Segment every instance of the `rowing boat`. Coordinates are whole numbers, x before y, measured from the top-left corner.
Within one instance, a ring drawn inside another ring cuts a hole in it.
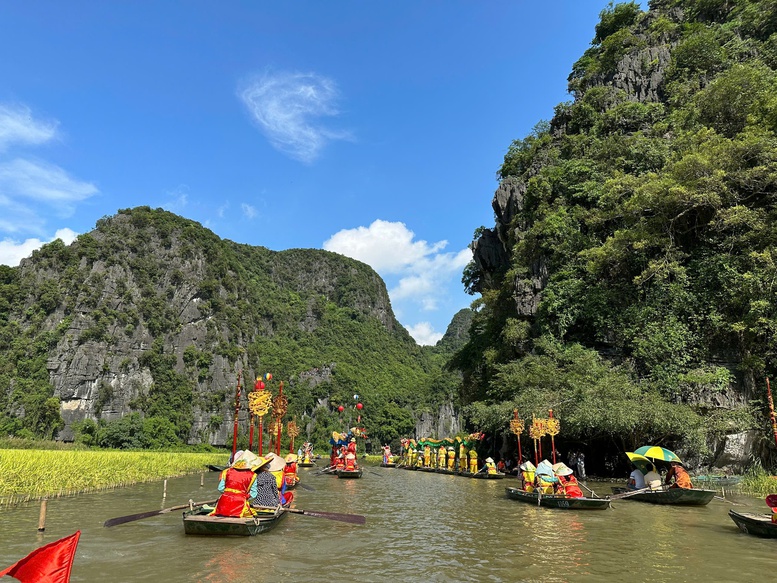
[[[762,537],[773,538],[777,538],[777,523],[772,522],[770,515],[737,512],[733,510],[729,510],[729,516],[735,523],[741,532]]]
[[[184,532],[188,535],[249,536],[253,536],[267,531],[274,527],[288,514],[285,508],[279,507],[273,510],[259,511],[256,516],[247,518],[213,516],[209,513],[214,509],[209,506],[198,506],[183,513]]]
[[[607,498],[588,498],[584,497],[576,498],[552,494],[542,494],[540,497],[537,491],[528,492],[522,489],[511,487],[506,487],[506,493],[509,498],[523,502],[550,508],[573,510],[603,510],[610,506],[610,500]]]
[[[314,467],[316,464],[314,462],[310,461],[307,462],[303,461],[302,462],[298,462],[298,466],[301,467]]]
[[[503,473],[497,473],[479,472],[469,476],[477,479],[503,479],[506,475]]]
[[[657,504],[676,505],[699,506],[707,505],[712,500],[716,493],[716,490],[675,488],[673,487],[659,490],[641,492],[630,496],[630,499],[645,502]],[[621,494],[626,493],[630,490],[624,487],[613,487],[611,491],[615,494]]]
[[[336,471],[337,477],[340,478],[347,478],[354,479],[362,477],[362,469],[350,470],[341,469]]]
[[[381,462],[380,466],[382,467],[391,468],[395,467],[398,465],[394,462]]]

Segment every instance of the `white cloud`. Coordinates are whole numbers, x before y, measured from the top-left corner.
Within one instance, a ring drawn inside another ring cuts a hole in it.
[[[6,239],[0,242],[0,264],[11,266],[17,266],[22,259],[30,256],[33,251],[43,246],[45,243],[50,242],[58,238],[68,245],[74,241],[78,235],[77,233],[68,228],[57,230],[55,236],[49,241],[42,241],[36,238],[31,238],[22,242],[18,242],[11,239]]]
[[[325,77],[311,73],[269,73],[251,80],[239,91],[239,96],[248,109],[251,116],[274,148],[302,162],[309,163],[316,159],[325,145],[332,140],[353,138],[349,132],[327,129],[317,121],[320,117],[334,117],[340,113],[335,106],[339,93],[335,82]]]
[[[385,279],[389,277],[397,281],[388,291],[396,315],[402,314],[403,319],[407,318],[411,310],[407,308],[412,304],[418,311],[437,311],[442,302],[447,299],[451,285],[460,286],[461,273],[471,258],[471,252],[468,248],[452,253],[443,253],[447,240],[431,244],[423,240],[415,240],[415,234],[402,223],[376,220],[369,227],[341,230],[324,242],[323,248],[367,263]],[[407,328],[419,344],[432,344],[443,335],[432,330],[429,322],[423,322]]]
[[[251,219],[255,218],[257,214],[256,208],[246,203],[241,203],[241,207],[243,214],[246,218]]]
[[[53,139],[56,135],[57,122],[45,122],[33,119],[31,111],[27,106],[13,106],[0,104],[0,151],[5,150],[11,143],[34,144],[41,144]]]
[[[416,341],[420,345],[435,345],[444,335],[435,331],[434,332],[432,325],[428,322],[421,322],[413,326],[407,328],[409,333]]]

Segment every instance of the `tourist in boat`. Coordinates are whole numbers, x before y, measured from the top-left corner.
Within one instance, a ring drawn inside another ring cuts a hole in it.
[[[523,484],[521,488],[527,492],[531,492],[534,491],[535,475],[536,468],[531,461],[526,461],[519,466],[521,473],[521,477]]]
[[[661,489],[662,485],[662,481],[661,476],[656,470],[655,466],[651,466],[650,470],[648,472],[644,477],[645,486],[653,490]]]
[[[297,456],[290,452],[285,459],[286,464],[283,470],[283,481],[287,488],[295,487],[299,480],[297,472]]]
[[[671,488],[679,488],[692,489],[693,486],[689,475],[680,462],[672,461],[664,483]]]
[[[634,468],[629,477],[627,485],[627,489],[633,490],[644,489],[646,486],[645,481],[645,477],[641,470]]]
[[[222,493],[217,502],[213,515],[229,517],[249,517],[253,515],[249,502],[249,498],[256,498],[258,494],[257,474],[255,470],[268,465],[271,460],[257,456],[249,451],[242,451],[230,467],[222,471],[217,489]]]
[[[344,470],[351,472],[358,471],[358,465],[356,460],[356,456],[352,453],[348,452],[345,457],[345,461]]]
[[[496,465],[493,459],[494,458],[489,457],[485,459],[485,464],[486,472],[487,474],[494,475],[498,473]]]
[[[294,495],[290,492],[286,492],[284,481],[284,471],[286,464],[286,460],[273,452],[269,452],[264,456],[271,461],[266,467],[265,471],[273,476],[276,481],[276,487],[280,494],[280,502],[285,503],[290,502]]]
[[[276,478],[270,470],[271,457],[265,457],[265,464],[259,466],[255,469],[256,479],[256,491],[253,497],[253,504],[258,506],[275,507],[283,502],[278,486]]]
[[[540,489],[543,494],[554,494],[555,485],[558,483],[558,478],[554,475],[552,464],[547,460],[542,460],[538,465],[535,471],[535,489]]]
[[[555,494],[573,498],[581,498],[584,496],[572,469],[562,462],[553,466],[554,473],[558,480],[556,487]]]

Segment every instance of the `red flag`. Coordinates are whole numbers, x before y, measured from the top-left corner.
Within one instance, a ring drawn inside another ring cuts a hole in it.
[[[74,534],[36,549],[28,555],[0,573],[0,577],[8,575],[17,579],[23,583],[69,583],[71,570],[74,557],[81,531],[79,530]]]

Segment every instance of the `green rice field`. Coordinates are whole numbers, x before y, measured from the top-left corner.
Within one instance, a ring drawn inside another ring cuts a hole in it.
[[[207,464],[222,465],[228,456],[222,453],[127,452],[119,451],[3,449],[0,449],[0,507],[37,499],[58,497],[115,488],[203,471]]]

